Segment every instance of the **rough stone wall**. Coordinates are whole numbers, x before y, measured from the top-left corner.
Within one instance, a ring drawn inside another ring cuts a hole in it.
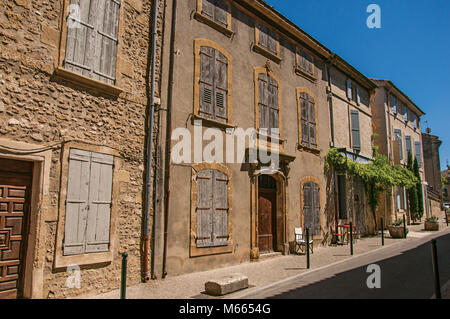
[[[147,65],[149,61],[151,0],[122,0],[119,28],[119,40],[121,51],[117,58],[117,66],[121,73],[116,85],[124,91],[117,98],[54,75],[61,27],[62,1],[28,0],[0,0],[0,137],[44,146],[74,139],[105,146],[118,150],[120,155],[120,167],[114,169],[120,174],[119,197],[115,204],[118,208],[116,238],[110,238],[117,243],[112,264],[83,266],[81,273],[81,289],[68,289],[65,284],[68,275],[65,271],[57,273],[53,267],[58,216],[61,164],[60,146],[53,151],[49,188],[51,200],[49,207],[42,207],[42,211],[46,211],[44,229],[37,230],[39,234],[46,234],[44,238],[37,238],[43,244],[35,249],[36,258],[44,258],[43,298],[58,298],[90,293],[98,293],[118,288],[120,284],[121,251],[128,251],[128,284],[137,284],[140,280],[141,265],[142,201],[145,172],[145,138],[147,99],[146,84]],[[160,36],[162,21],[161,17],[158,24]],[[162,0],[159,10],[163,10]],[[34,265],[40,264],[35,260]]]

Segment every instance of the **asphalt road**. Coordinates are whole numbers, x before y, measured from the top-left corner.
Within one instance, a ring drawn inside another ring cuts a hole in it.
[[[392,299],[401,298],[414,299],[418,298],[423,299],[431,298],[434,294],[434,280],[431,253],[430,239],[424,239],[413,248],[401,245],[381,253],[377,256],[365,256],[336,266],[331,271],[327,269],[271,287],[252,296],[258,298],[281,299],[306,299],[310,298],[325,299],[357,299],[361,298],[374,299]],[[450,234],[446,234],[436,238],[437,242],[438,260],[441,286],[450,282]],[[381,288],[375,288],[369,289],[366,282],[371,273],[367,273],[367,266],[373,263],[379,265],[381,270]]]

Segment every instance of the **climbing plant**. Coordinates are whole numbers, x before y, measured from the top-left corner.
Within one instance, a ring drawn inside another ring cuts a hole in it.
[[[419,181],[416,177],[413,172],[398,165],[389,165],[388,161],[386,157],[377,153],[377,149],[374,147],[374,160],[367,164],[358,163],[348,158],[340,153],[337,148],[331,148],[326,159],[325,168],[328,170],[333,167],[341,171],[345,171],[348,175],[360,178],[364,183],[369,205],[373,214],[375,225],[377,229],[376,210],[379,204],[379,196],[382,192],[394,187],[404,187],[408,189],[416,189],[415,187]]]

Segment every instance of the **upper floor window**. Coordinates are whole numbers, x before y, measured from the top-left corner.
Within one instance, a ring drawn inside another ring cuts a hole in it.
[[[253,50],[263,55],[277,63],[281,63],[279,43],[276,33],[264,25],[258,23],[255,29],[255,37],[256,43],[253,47]]]
[[[418,167],[421,168],[422,166],[422,150],[421,143],[419,142],[414,142],[415,150],[415,155],[418,163]]]
[[[259,123],[258,129],[266,129],[268,135],[279,135],[280,122],[279,115],[279,96],[278,91],[279,89],[278,82],[275,78],[270,75],[266,73],[258,73],[258,101]],[[274,133],[273,129],[277,129],[277,132]]]
[[[298,66],[301,70],[310,74],[313,75],[314,71],[313,60],[311,56],[302,50],[299,50],[298,53]]]
[[[359,112],[355,110],[351,110],[351,129],[352,133],[351,137],[352,143],[352,148],[355,150],[361,150],[360,126],[359,121]]]
[[[395,114],[399,113],[398,112],[398,103],[396,97],[392,95],[391,98],[391,102],[392,112]]]
[[[403,104],[402,107],[403,118],[405,122],[407,122],[409,118],[408,115],[409,111],[408,113],[408,109],[407,106]]]
[[[80,74],[87,77],[114,85],[116,80],[116,62],[118,39],[118,28],[120,4],[120,0],[87,0],[83,1],[71,0],[70,3],[76,9],[67,17],[67,37],[64,63],[64,67],[69,70]]]
[[[316,103],[314,97],[298,88],[298,93],[300,120],[300,137],[301,145],[314,148],[317,148],[317,126],[316,119],[317,115],[316,108]]]
[[[75,149],[71,149],[69,155],[69,162],[64,236],[63,255],[72,255],[101,252],[105,252],[109,251],[110,239],[110,227],[112,196],[112,188],[113,166],[114,157],[110,155]]]
[[[356,102],[358,106],[361,102],[360,95],[360,91],[358,86],[353,83],[352,83],[351,79],[347,79],[346,83],[347,93],[347,98]]]
[[[197,11],[194,16],[198,20],[207,24],[221,32],[230,37],[233,33],[231,29],[231,19],[230,6],[227,0],[197,0]]]
[[[418,127],[417,116],[413,113],[411,113],[411,121],[414,128],[417,129]]]
[[[402,134],[401,130],[397,129],[394,129],[394,140],[399,142],[399,152],[400,160],[403,160],[403,147],[402,138]]]
[[[413,154],[412,149],[412,141],[411,136],[405,136],[405,142],[406,154],[408,157],[410,152],[412,157]]]
[[[222,48],[210,40],[197,39],[195,42],[195,51],[196,57],[195,74],[196,78],[195,83],[195,89],[194,114],[201,117],[223,123],[229,123],[231,120],[231,102],[230,104],[231,87],[230,83],[231,79],[231,56]]]

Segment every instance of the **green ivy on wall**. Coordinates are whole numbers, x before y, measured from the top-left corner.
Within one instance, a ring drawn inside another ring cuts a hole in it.
[[[377,224],[375,212],[379,204],[379,194],[394,187],[404,187],[407,189],[415,188],[419,181],[411,171],[398,165],[389,165],[387,158],[385,156],[377,154],[375,147],[374,150],[374,160],[368,164],[364,164],[356,162],[339,153],[338,148],[331,148],[326,158],[325,167],[328,171],[332,167],[340,171],[345,172],[349,175],[360,178],[364,183],[369,205],[372,211],[376,227]]]

